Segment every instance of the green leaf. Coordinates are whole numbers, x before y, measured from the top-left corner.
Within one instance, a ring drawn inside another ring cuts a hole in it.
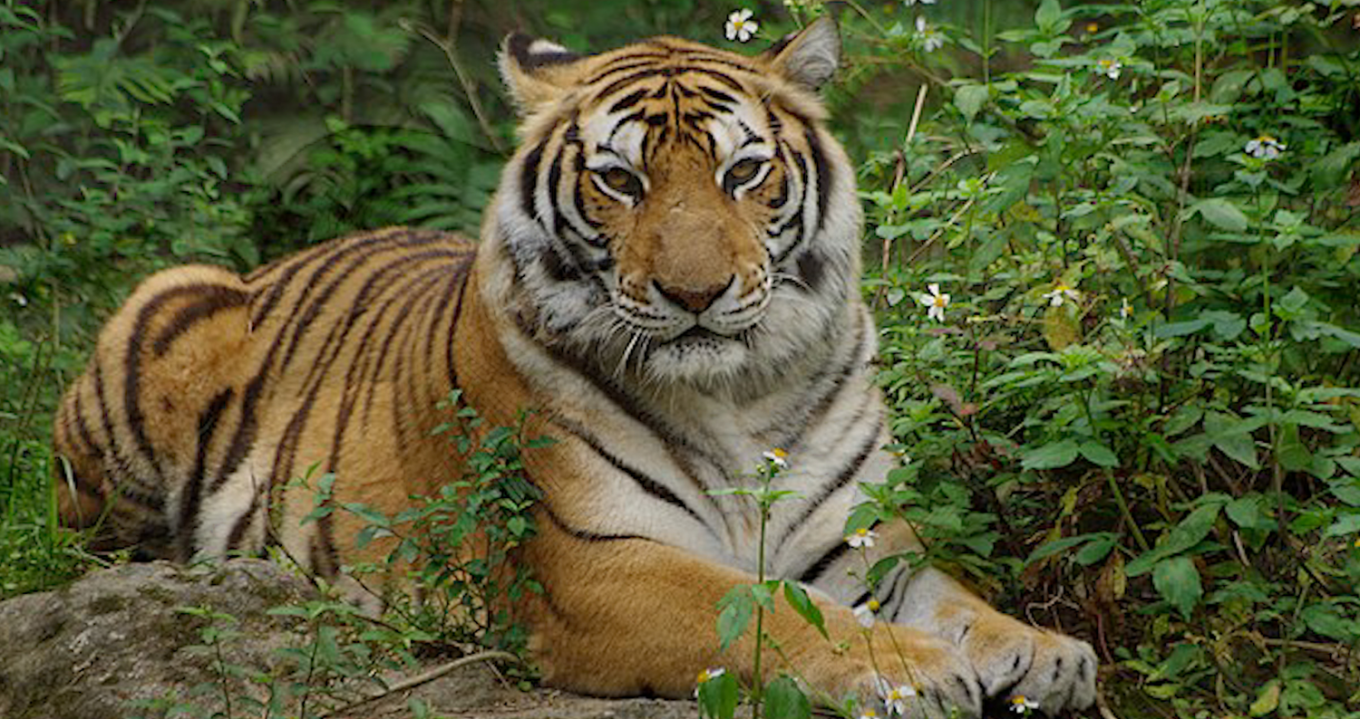
[[[782,675],[766,685],[764,692],[764,718],[769,719],[808,719],[811,715],[811,709],[810,702],[793,679],[786,675]]]
[[[711,719],[733,719],[738,701],[738,685],[736,679],[729,673],[725,673],[701,683],[698,688],[698,698],[702,716]]]
[[[1197,213],[1207,222],[1218,228],[1234,232],[1241,232],[1248,228],[1249,221],[1245,214],[1227,198],[1211,198],[1194,203],[1185,211],[1187,216]]]
[[[1257,457],[1255,443],[1251,435],[1247,433],[1234,433],[1217,436],[1213,438],[1213,445],[1229,457],[1251,468],[1256,469],[1260,466]]]
[[[1192,560],[1186,557],[1174,557],[1158,563],[1153,569],[1153,583],[1160,595],[1174,606],[1188,622],[1191,617],[1192,612],[1203,593],[1200,576]]]
[[[1079,447],[1075,441],[1069,440],[1062,440],[1026,450],[1022,454],[1022,468],[1034,470],[1060,468],[1072,463],[1078,455]]]
[[[785,599],[793,609],[811,625],[816,628],[823,637],[829,639],[822,613],[814,602],[809,597],[804,589],[798,583],[791,581],[784,581],[784,588]]]
[[[1082,456],[1095,465],[1103,467],[1114,467],[1118,465],[1118,459],[1115,453],[1107,447],[1102,444],[1095,442],[1084,442],[1079,446],[1079,451]]]
[[[754,613],[755,604],[747,585],[732,588],[718,604],[719,611],[717,627],[721,651],[726,651],[731,644],[744,633]]]
[[[987,99],[989,95],[987,85],[967,84],[957,88],[954,97],[954,104],[967,120],[971,122]]]
[[[1113,542],[1117,540],[1118,535],[1106,532],[1082,534],[1070,537],[1056,539],[1039,546],[1025,561],[1026,566],[1050,556],[1057,554],[1073,547],[1089,543],[1094,543],[1106,546],[1108,552],[1108,546],[1113,546]]]
[[[1343,514],[1324,532],[1324,536],[1329,537],[1334,537],[1349,536],[1353,534],[1360,533],[1360,513]]]
[[[1193,547],[1204,539],[1211,530],[1223,503],[1208,503],[1196,508],[1171,530],[1163,543],[1136,558],[1127,565],[1126,572],[1127,576],[1134,577],[1145,573],[1161,560],[1178,554]]]
[[[1259,717],[1267,715],[1275,711],[1279,704],[1281,692],[1281,683],[1273,678],[1262,687],[1249,709],[1250,715],[1254,717]]]
[[[1058,0],[1042,0],[1034,15],[1035,24],[1041,31],[1048,32],[1052,32],[1056,30],[1061,17],[1061,7]]]

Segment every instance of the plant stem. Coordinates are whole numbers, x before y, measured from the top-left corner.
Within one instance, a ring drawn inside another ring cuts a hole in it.
[[[1141,550],[1145,552],[1150,551],[1150,546],[1137,524],[1110,467],[1104,467],[1104,473],[1113,495],[1123,517]],[[1096,440],[1103,445],[1104,442],[1094,420],[1090,405],[1092,392],[1081,393],[1081,401],[1079,405]]]
[[[763,690],[763,678],[761,670],[762,649],[764,641],[763,624],[763,608],[758,601],[756,607],[756,644],[753,663],[753,692],[752,719],[758,719]],[[771,472],[766,471],[762,473],[762,496],[760,500],[760,518],[757,571],[759,585],[765,585],[765,558],[766,532],[770,508],[770,503],[768,497]]]

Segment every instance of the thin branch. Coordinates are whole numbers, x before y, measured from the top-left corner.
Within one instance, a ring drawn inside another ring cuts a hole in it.
[[[510,653],[502,651],[487,651],[460,658],[395,684],[383,691],[338,708],[322,715],[323,719],[336,717],[390,696],[416,687],[438,679],[464,666],[483,661],[498,661],[521,662],[520,658]]]

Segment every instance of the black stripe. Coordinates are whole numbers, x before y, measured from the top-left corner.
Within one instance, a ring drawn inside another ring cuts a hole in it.
[[[606,112],[610,114],[616,113],[631,107],[644,99],[647,93],[647,89],[641,89],[629,94],[612,104]]]
[[[538,171],[548,139],[545,138],[526,155],[521,169],[520,184],[521,202],[521,211],[532,220],[539,221],[539,215],[536,208],[536,191],[538,183]]]
[[[700,92],[721,103],[725,103],[731,105],[738,104],[737,98],[724,92],[705,86],[701,85],[697,88]]]
[[[211,317],[220,311],[241,306],[249,302],[250,296],[246,291],[228,287],[205,285],[206,297],[179,310],[168,325],[162,328],[152,345],[155,356],[160,357],[166,353],[173,341],[199,321]]]
[[[809,125],[805,130],[805,136],[815,169],[817,180],[817,206],[818,214],[817,223],[813,231],[819,233],[824,227],[831,190],[835,179],[830,170],[820,138],[815,128]]]
[[[797,577],[798,582],[806,584],[813,584],[837,561],[849,550],[849,545],[842,539],[838,539],[824,554]],[[853,606],[862,602],[856,602]],[[867,601],[867,597],[862,601]]]
[[[707,526],[702,517],[669,488],[637,469],[627,464],[621,459],[604,448],[599,440],[584,428],[560,418],[553,422],[576,437],[618,471],[622,472],[635,482],[644,492],[665,503],[681,509],[698,522]]]
[[[652,542],[656,541],[639,535],[601,534],[569,526],[565,523],[555,514],[547,503],[543,501],[533,504],[533,508],[542,512],[552,525],[569,536],[580,541],[592,543],[596,542],[638,540]]]
[[[87,454],[96,455],[101,453],[98,445],[88,425],[85,417],[80,388],[78,386],[73,392],[73,405],[70,413],[74,415],[74,420],[67,419],[75,425],[76,431],[86,448]]]
[[[140,307],[129,335],[124,360],[124,372],[123,403],[126,422],[134,440],[136,450],[141,454],[148,464],[155,479],[163,485],[164,479],[155,450],[147,434],[145,420],[140,404],[141,352],[152,317],[168,303],[184,296],[201,294],[219,286],[206,284],[193,284],[173,287],[158,293]]]

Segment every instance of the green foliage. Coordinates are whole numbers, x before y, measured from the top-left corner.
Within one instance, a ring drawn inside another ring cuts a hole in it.
[[[1014,602],[1053,607],[1040,622],[1082,627],[1104,654],[1106,691],[1119,714],[1341,716],[1360,708],[1360,672],[1344,655],[1360,635],[1360,520],[1355,519],[1360,479],[1360,318],[1354,298],[1360,287],[1360,219],[1356,213],[1360,53],[1344,36],[1351,14],[1315,5],[1199,0],[1152,0],[1131,6],[1066,6],[1043,0],[1029,25],[970,39],[944,30],[983,61],[982,77],[964,75],[891,31],[869,42],[876,75],[905,65],[919,69],[938,100],[904,141],[868,158],[862,183],[878,269],[865,288],[881,310],[885,392],[896,409],[893,432],[911,460],[875,488],[847,526],[852,530],[891,515],[909,517],[924,529],[925,555],[886,560],[953,564]],[[950,296],[944,322],[928,319],[922,306],[928,282]]]

